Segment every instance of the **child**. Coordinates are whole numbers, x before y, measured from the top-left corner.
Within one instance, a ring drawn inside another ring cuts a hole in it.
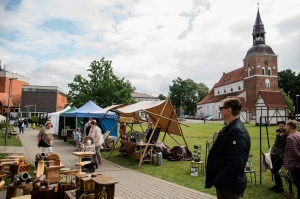
[[[32,125],[32,129],[34,130],[36,126],[34,122]]]
[[[73,138],[75,142],[75,151],[77,151],[80,143],[81,141],[81,135],[80,128],[76,128],[76,130],[73,134]]]

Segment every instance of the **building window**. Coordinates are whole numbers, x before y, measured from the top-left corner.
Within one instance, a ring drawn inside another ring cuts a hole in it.
[[[265,66],[266,65],[268,65],[268,60],[266,58],[264,61]]]
[[[224,89],[224,93],[226,93],[226,89]]]
[[[241,90],[241,86],[238,86],[238,90]]]
[[[218,94],[220,94],[220,91],[218,91]]]
[[[271,75],[271,68],[269,66],[268,71],[268,75]]]
[[[270,88],[270,81],[271,80],[267,79],[265,81],[265,86],[266,88]]]
[[[248,70],[248,76],[252,75],[251,74],[250,71],[251,71],[250,67]]]
[[[262,67],[262,75],[265,75],[265,67]]]
[[[233,92],[233,88],[231,88],[231,92]]]

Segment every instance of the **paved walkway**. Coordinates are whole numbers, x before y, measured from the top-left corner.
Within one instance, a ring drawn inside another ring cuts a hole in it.
[[[115,190],[115,196],[124,199],[138,199],[142,198],[149,199],[147,198],[156,199],[173,199],[177,198],[184,199],[215,199],[216,197],[197,191],[162,180],[140,172],[136,170],[128,169],[104,159],[102,164],[97,170],[102,172],[102,173],[112,177],[118,181]],[[35,161],[35,155],[42,151],[37,145],[36,137],[39,131],[35,130],[30,130],[26,129],[25,134],[18,134],[23,144],[23,147],[8,147],[0,146],[0,153],[26,154],[28,163],[29,161],[33,166]],[[66,142],[56,139],[53,148],[53,152],[59,155],[60,160],[65,167],[76,169],[75,163],[78,162],[78,157],[72,155],[74,147]]]

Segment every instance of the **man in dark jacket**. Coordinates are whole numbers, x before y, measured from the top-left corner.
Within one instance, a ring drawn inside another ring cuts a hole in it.
[[[241,122],[239,117],[242,106],[240,100],[237,98],[227,98],[222,101],[220,108],[220,112],[226,125],[220,132],[216,140],[209,153],[207,161],[206,178],[205,188],[211,188],[212,186],[216,186],[217,198],[220,199],[236,199],[241,198],[246,188],[247,180],[244,170],[248,159],[251,142],[250,137],[243,123]]]

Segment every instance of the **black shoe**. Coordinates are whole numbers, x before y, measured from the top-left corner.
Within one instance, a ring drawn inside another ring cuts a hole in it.
[[[285,190],[281,187],[279,188],[278,188],[274,191],[278,193],[283,193],[284,191]]]
[[[285,190],[281,187],[279,187],[276,185],[274,186],[268,189],[270,189],[270,190],[275,192],[278,193],[283,193],[284,191]]]
[[[279,188],[277,186],[277,185],[272,186],[274,187],[269,188],[269,190],[274,191]]]

